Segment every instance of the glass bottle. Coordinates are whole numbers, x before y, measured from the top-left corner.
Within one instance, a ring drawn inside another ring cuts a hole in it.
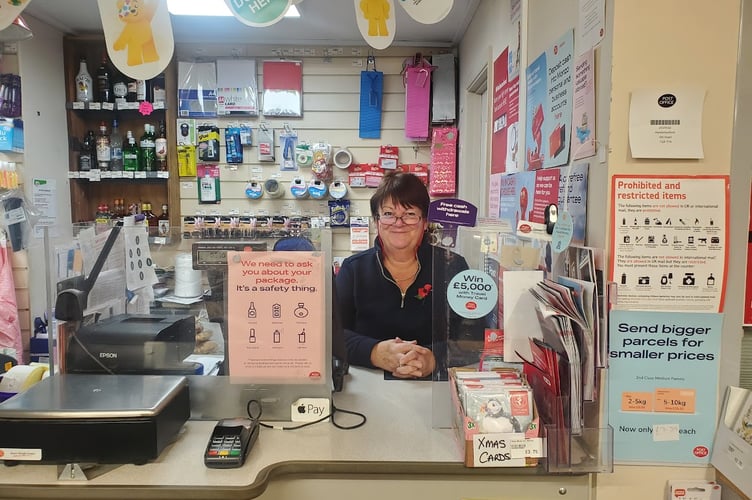
[[[158,218],[158,230],[159,236],[168,236],[170,231],[170,224],[168,210],[168,205],[164,202],[161,207],[162,211]]]
[[[144,124],[144,132],[139,141],[140,155],[139,170],[148,172],[155,171],[156,167],[155,141],[151,124]]]
[[[127,92],[126,96],[127,102],[137,102],[137,81],[133,79],[129,79],[127,82]]]
[[[91,76],[88,71],[86,61],[83,57],[80,61],[79,71],[75,79],[76,87],[76,100],[80,102],[90,102],[94,100],[93,95],[93,81]]]
[[[114,101],[111,84],[111,72],[105,51],[103,54],[101,63],[97,70],[97,82],[98,98],[100,102],[105,102],[109,103]]]
[[[127,102],[128,86],[128,78],[121,72],[115,68],[113,69],[112,84],[112,89],[113,99],[116,104],[120,106]]]
[[[110,170],[117,171],[123,170],[123,139],[122,135],[119,131],[118,123],[117,119],[113,119],[112,126],[112,130],[110,136],[110,150],[111,154],[110,165]]]
[[[156,169],[160,171],[167,171],[167,143],[165,125],[165,121],[160,121],[159,128],[159,133],[155,141],[155,147]]]
[[[99,128],[99,134],[96,139],[96,149],[97,167],[101,170],[109,170],[111,156],[110,139],[105,122],[101,121]]]
[[[139,148],[130,129],[127,133],[127,143],[123,150],[123,170],[128,171],[139,171]]]
[[[80,171],[90,171],[95,160],[93,158],[95,147],[95,139],[94,132],[90,130],[84,137],[80,146],[78,167]]]
[[[149,236],[158,236],[158,219],[157,215],[153,213],[150,201],[143,204],[143,211],[148,227],[148,232]]]

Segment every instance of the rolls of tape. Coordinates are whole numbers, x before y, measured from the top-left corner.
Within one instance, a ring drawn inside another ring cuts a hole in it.
[[[282,197],[284,195],[284,191],[281,186],[279,182],[275,179],[267,179],[264,184],[264,189],[269,196],[274,199]]]
[[[331,183],[329,187],[329,192],[331,197],[336,200],[344,198],[347,194],[347,183],[337,180]]]
[[[335,166],[341,169],[347,169],[352,163],[352,156],[350,152],[346,149],[340,149],[334,154],[333,161]]]
[[[246,184],[245,192],[246,196],[250,199],[258,199],[262,197],[264,189],[262,184],[256,181],[251,181]]]
[[[320,200],[326,197],[327,193],[327,188],[326,184],[322,181],[318,179],[312,179],[308,187],[308,191],[312,199]]]
[[[294,198],[299,199],[304,199],[309,196],[308,187],[305,181],[302,177],[295,177],[291,183],[290,191]]]

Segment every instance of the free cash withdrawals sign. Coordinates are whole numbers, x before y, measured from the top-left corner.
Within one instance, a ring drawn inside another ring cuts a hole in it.
[[[609,422],[614,432],[614,460],[623,463],[631,462],[705,464],[709,462],[716,425],[716,419],[720,342],[724,315],[715,313],[688,313],[616,311],[610,314],[608,389]]]

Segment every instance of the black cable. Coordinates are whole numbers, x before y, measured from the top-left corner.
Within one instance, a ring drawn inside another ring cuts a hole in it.
[[[331,401],[332,407],[332,411],[328,414],[316,420],[293,426],[284,426],[265,423],[260,421],[263,411],[261,403],[255,399],[249,400],[246,408],[249,418],[265,428],[280,430],[295,430],[319,423],[327,419],[331,418],[332,425],[343,430],[352,430],[363,426],[367,421],[367,417],[362,413],[351,410],[347,410],[335,407],[333,397]],[[358,416],[362,418],[360,422],[351,426],[345,426],[338,424],[335,420],[335,416],[338,412]],[[257,413],[252,410],[255,407],[257,408]]]

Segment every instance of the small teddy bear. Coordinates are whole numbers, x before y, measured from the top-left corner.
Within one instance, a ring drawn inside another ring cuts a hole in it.
[[[151,27],[151,21],[159,4],[154,0],[117,0],[118,17],[124,24],[123,30],[113,45],[114,50],[119,51],[127,48],[127,65],[134,66],[155,61],[159,59]]]

